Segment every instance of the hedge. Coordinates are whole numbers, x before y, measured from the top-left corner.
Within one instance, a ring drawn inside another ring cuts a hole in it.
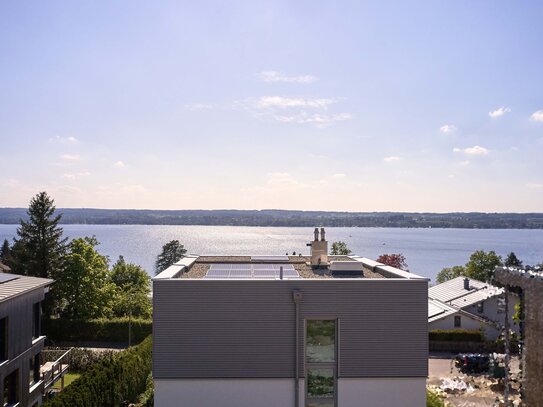
[[[47,407],[117,407],[126,402],[136,402],[139,395],[145,391],[151,369],[151,354],[152,344],[150,336],[141,343],[93,365],[75,381],[58,395],[43,405]]]
[[[429,341],[442,341],[475,342],[485,342],[485,337],[483,332],[475,330],[455,329],[457,330],[433,330],[429,332]]]
[[[68,342],[107,342],[128,343],[128,318],[105,319],[83,320],[70,320],[61,318],[45,320],[45,327],[47,338],[51,343]],[[152,333],[152,320],[131,319],[131,332],[132,344],[136,344],[142,341]]]

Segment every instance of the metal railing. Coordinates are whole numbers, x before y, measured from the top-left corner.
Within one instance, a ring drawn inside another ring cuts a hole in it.
[[[68,371],[69,365],[67,361],[69,355],[73,348],[70,348],[57,359],[53,362],[46,362],[43,366],[47,368],[41,375],[44,385],[44,392],[60,379],[63,381],[64,374]],[[63,385],[60,387],[63,388]]]

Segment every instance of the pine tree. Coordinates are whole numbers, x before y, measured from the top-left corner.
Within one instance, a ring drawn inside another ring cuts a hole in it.
[[[20,226],[17,230],[18,239],[16,239],[12,249],[14,273],[46,278],[50,278],[62,268],[62,262],[65,252],[67,239],[62,237],[63,231],[58,225],[62,215],[55,215],[54,200],[45,192],[40,192],[31,199],[27,213],[28,217],[27,221],[21,219]]]
[[[164,245],[161,253],[157,257],[155,264],[156,275],[163,271],[170,266],[181,259],[185,254],[186,250],[182,244],[177,240],[172,240]]]

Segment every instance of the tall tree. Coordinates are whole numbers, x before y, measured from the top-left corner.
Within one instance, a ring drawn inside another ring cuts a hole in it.
[[[333,242],[331,248],[331,255],[348,255],[352,253],[352,252],[347,246],[345,242],[341,241],[336,241],[338,242]]]
[[[157,257],[155,264],[155,269],[156,275],[163,271],[182,258],[186,254],[186,250],[182,244],[177,240],[172,240],[163,246],[162,251]]]
[[[405,256],[400,253],[398,254],[383,254],[377,258],[377,262],[406,271],[409,271]]]
[[[12,253],[14,258],[13,267],[15,273],[38,277],[49,278],[62,268],[62,262],[65,252],[67,239],[63,237],[63,230],[58,225],[62,215],[55,215],[54,200],[45,192],[40,192],[31,199],[27,212],[28,220],[20,220],[20,226],[17,230],[18,239],[15,239]]]
[[[489,283],[493,282],[496,267],[501,266],[502,262],[501,257],[497,255],[494,251],[490,251],[487,253],[481,250],[477,250],[471,255],[469,260],[466,264],[466,277]]]
[[[13,267],[13,263],[12,252],[11,248],[7,239],[4,239],[2,246],[0,249],[0,263],[2,263],[10,269]]]
[[[137,317],[150,318],[151,314],[151,302],[149,296],[151,289],[151,281],[149,276],[142,267],[131,263],[127,263],[121,255],[118,260],[113,266],[110,273],[110,281],[114,284],[116,292],[115,300],[113,306],[113,312],[115,316],[125,316],[129,315]]]
[[[508,254],[504,264],[507,267],[522,267],[523,262],[517,258],[517,257],[514,252],[512,252]]]
[[[65,257],[65,265],[63,270],[53,276],[56,280],[54,292],[59,302],[61,315],[73,319],[84,319],[106,317],[112,314],[112,303],[116,289],[109,279],[108,263],[107,258],[96,251],[96,246],[99,244],[95,237],[85,237],[72,240],[69,246],[69,250]]]
[[[460,276],[464,276],[466,272],[466,268],[463,266],[454,266],[450,268],[444,268],[437,274],[436,279],[436,284],[440,284],[444,282],[455,278]]]

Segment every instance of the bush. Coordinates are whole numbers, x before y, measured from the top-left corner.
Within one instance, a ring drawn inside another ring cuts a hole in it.
[[[46,320],[46,335],[51,343],[60,342],[107,342],[128,343],[128,326],[129,322],[128,318],[104,319],[82,320],[72,320],[60,318]],[[132,343],[136,344],[142,341],[152,333],[152,320],[132,319],[131,324],[131,333]]]
[[[470,342],[485,342],[485,337],[483,332],[474,330],[455,329],[457,330],[433,330],[429,332],[429,341],[447,341]]]
[[[436,394],[431,391],[427,390],[426,395],[426,406],[429,407],[445,407],[445,405],[442,399]]]
[[[152,364],[151,359],[152,344],[150,336],[138,345],[118,353],[113,356],[93,365],[78,379],[57,396],[43,405],[47,407],[118,407],[124,402],[135,402],[140,394],[145,391]]]
[[[147,385],[144,393],[140,394],[138,398],[138,403],[135,405],[138,407],[153,407],[154,405],[154,386],[152,376],[150,373],[147,379]]]
[[[102,350],[98,351],[90,349],[78,348],[72,348],[66,360],[70,367],[70,372],[81,373],[87,370],[90,366],[107,358],[110,358],[118,352],[113,350]],[[45,349],[40,353],[41,364],[47,362],[51,362],[56,360],[71,348],[58,347]]]

